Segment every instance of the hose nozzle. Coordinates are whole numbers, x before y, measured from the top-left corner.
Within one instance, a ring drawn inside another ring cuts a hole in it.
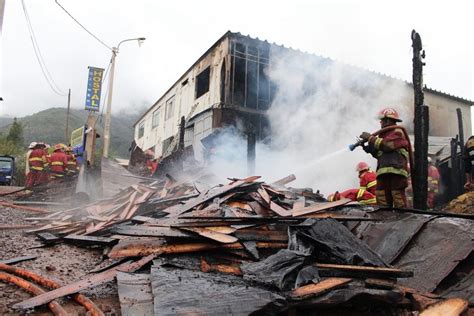
[[[348,147],[350,151],[354,151],[355,149],[356,148],[363,145],[366,142],[363,139],[357,138],[357,142],[353,144],[350,144]]]

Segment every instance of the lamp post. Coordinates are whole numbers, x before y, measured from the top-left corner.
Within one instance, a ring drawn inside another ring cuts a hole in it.
[[[104,134],[103,157],[107,159],[109,154],[110,138],[111,111],[112,98],[113,90],[113,85],[115,65],[115,60],[119,50],[121,44],[128,41],[137,41],[140,46],[145,40],[144,36],[139,38],[135,38],[123,40],[115,47],[112,48],[112,54],[110,70],[108,91],[106,112],[104,124]]]

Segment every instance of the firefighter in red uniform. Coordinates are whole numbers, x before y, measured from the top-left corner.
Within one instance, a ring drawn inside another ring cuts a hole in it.
[[[341,192],[337,192],[328,196],[328,201],[336,201],[341,199],[342,198],[347,198],[353,201],[356,201],[364,205],[373,205],[377,204],[376,198],[375,195],[364,189],[351,189]]]
[[[367,132],[363,132],[359,137],[368,143],[362,147],[365,151],[377,159],[377,179],[376,192],[377,204],[381,206],[398,207],[407,207],[405,191],[408,185],[408,179],[409,175],[408,168],[408,164],[410,160],[411,146],[408,136],[404,128],[396,124],[402,121],[396,110],[392,108],[385,108],[379,114],[380,123],[382,129],[373,135]]]
[[[156,159],[154,159],[154,151],[150,149],[146,151],[146,172],[145,176],[149,176],[149,177],[153,176],[153,175],[156,170],[158,163]]]
[[[363,162],[359,162],[356,167],[356,171],[358,172],[358,176],[360,180],[360,185],[359,189],[366,190],[372,194],[375,195],[376,186],[377,182],[376,177],[377,176],[375,172],[370,170],[370,168],[367,163]]]
[[[468,192],[474,189],[474,138],[474,134],[472,137],[471,135],[465,145],[464,150],[465,153],[463,159],[464,159],[465,167],[466,182],[464,185],[464,189]]]
[[[70,146],[69,145],[66,149],[67,163],[66,170],[66,174],[71,177],[75,175],[77,172],[77,160]]]
[[[440,176],[439,172],[437,168],[433,163],[431,158],[429,156],[428,159],[428,187],[427,206],[430,208],[434,208],[435,200],[436,196],[439,192],[439,186]]]
[[[50,166],[50,170],[51,178],[54,179],[60,179],[64,178],[65,173],[67,165],[67,157],[63,150],[64,150],[64,145],[62,144],[56,144],[54,148],[54,151],[49,160]]]
[[[29,188],[36,186],[42,183],[42,175],[45,171],[45,167],[47,166],[47,161],[43,151],[44,144],[38,142],[33,148],[29,156],[28,160],[29,168],[29,172],[27,176],[25,186]]]

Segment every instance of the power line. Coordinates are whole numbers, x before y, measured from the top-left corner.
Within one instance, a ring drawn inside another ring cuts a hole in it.
[[[76,19],[57,1],[59,0],[55,0],[56,4],[69,16],[82,28],[99,42],[104,46],[110,50],[112,50],[112,48],[108,45],[106,44],[90,31],[86,28]]]
[[[34,51],[44,77],[49,85],[53,92],[61,96],[66,96],[67,94],[62,91],[55,82],[49,71],[43,58],[35,35],[33,27],[30,20],[24,0],[22,0],[22,5],[27,25]]]

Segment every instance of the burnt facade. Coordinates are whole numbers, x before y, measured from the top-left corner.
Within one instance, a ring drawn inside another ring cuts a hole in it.
[[[157,157],[170,154],[168,147],[176,145],[181,117],[186,118],[184,142],[185,147],[193,146],[196,159],[203,160],[205,155],[202,140],[227,125],[236,126],[241,133],[257,140],[267,139],[271,134],[270,122],[267,115],[278,91],[278,87],[270,78],[271,70],[278,56],[283,53],[316,61],[323,65],[337,63],[329,59],[304,53],[236,33],[227,32],[180,77],[170,88],[135,124],[135,142],[142,150],[153,149]],[[457,132],[457,120],[447,120],[447,116],[455,115],[456,108],[461,108],[464,115],[464,127],[466,136],[471,133],[470,108],[473,102],[426,88],[425,97],[430,108],[430,135],[454,137]],[[382,79],[401,91],[396,98],[388,100],[389,104],[399,104],[406,108],[406,113],[411,113],[413,108],[413,86],[403,81],[364,70],[343,65],[353,73],[360,73],[361,77]],[[322,78],[318,80],[306,80],[303,88],[310,93],[318,89],[324,89],[326,84]],[[362,88],[359,93],[365,94]],[[412,121],[409,117],[406,122]]]

